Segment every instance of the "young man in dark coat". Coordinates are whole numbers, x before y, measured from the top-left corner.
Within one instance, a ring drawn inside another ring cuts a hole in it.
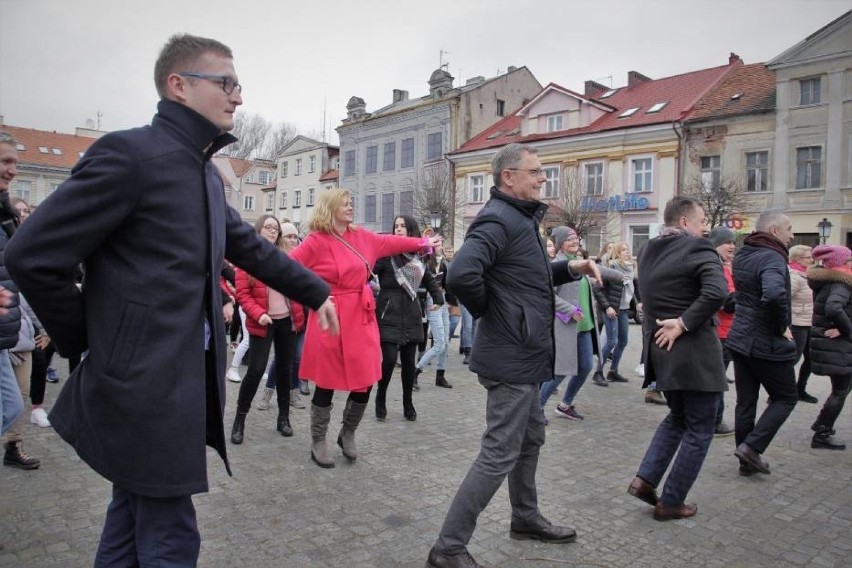
[[[480,452],[457,492],[448,512],[438,538],[428,556],[427,566],[438,568],[463,568],[479,566],[466,549],[479,516],[507,476],[510,499],[512,505],[511,538],[561,543],[573,542],[577,535],[572,528],[553,525],[539,512],[534,479],[540,450],[545,438],[545,421],[539,400],[539,385],[552,378],[554,367],[553,321],[555,308],[553,286],[578,279],[580,274],[590,274],[601,280],[596,265],[587,259],[550,263],[540,237],[539,225],[548,206],[537,200],[544,177],[535,148],[510,143],[498,152],[491,163],[496,187],[491,188],[491,197],[469,227],[463,246],[456,252],[448,274],[448,287],[479,321],[469,366],[487,390],[486,428]]]
[[[8,270],[32,304],[63,357],[89,352],[67,382],[49,415],[54,428],[92,468],[113,483],[113,494],[94,566],[196,566],[200,542],[191,495],[208,490],[205,442],[216,449],[228,467],[223,425],[226,344],[219,275],[224,258],[302,304],[318,311],[323,324],[335,332],[338,325],[326,283],[261,239],[225,201],[223,184],[209,158],[235,138],[226,132],[233,128],[235,109],[243,103],[230,49],[216,40],[177,34],[164,47],[155,66],[155,83],[161,99],[151,126],[108,134],[94,143],[64,184],[40,206],[7,246]],[[75,268],[84,261],[87,273],[81,290],[74,283]]]
[[[665,228],[659,236],[650,240],[643,249],[638,260],[641,295],[644,302],[643,343],[645,366],[645,387],[654,380],[664,393],[670,412],[658,427],[628,492],[654,506],[653,517],[659,521],[691,517],[697,513],[697,505],[684,502],[687,494],[696,480],[713,439],[716,415],[723,393],[728,389],[722,359],[722,351],[715,327],[714,317],[727,296],[727,288],[719,255],[710,243],[702,237],[706,220],[704,210],[698,201],[690,197],[676,197],[667,203],[664,213]],[[673,463],[661,495],[657,495],[656,489],[673,459]]]
[[[780,211],[767,210],[757,218],[755,232],[746,237],[744,245],[733,259],[732,269],[735,288],[735,317],[728,335],[727,346],[733,357],[737,398],[735,413],[735,454],[740,462],[740,474],[746,476],[756,473],[770,474],[769,464],[761,458],[777,432],[795,407],[798,397],[794,367],[796,356],[796,346],[791,329],[791,281],[787,263],[788,255],[787,247],[794,237],[790,219]],[[755,424],[760,386],[766,388],[770,401]]]

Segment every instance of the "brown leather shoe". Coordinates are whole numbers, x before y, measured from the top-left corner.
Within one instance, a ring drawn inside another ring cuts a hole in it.
[[[654,509],[653,518],[658,521],[666,521],[675,519],[688,518],[694,516],[697,512],[697,505],[683,503],[679,505],[671,506],[665,506],[662,502],[658,502]]]
[[[745,443],[741,443],[735,450],[734,455],[741,460],[740,461],[748,464],[757,471],[764,474],[770,474],[769,464],[763,460],[760,453]]]
[[[633,479],[628,488],[628,493],[652,506],[657,506],[659,499],[655,489],[655,488],[643,479],[637,476]]]

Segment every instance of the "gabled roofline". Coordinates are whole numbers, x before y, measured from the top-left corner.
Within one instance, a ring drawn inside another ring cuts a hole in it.
[[[794,64],[785,61],[799,52],[801,52],[808,45],[819,39],[828,35],[844,24],[846,20],[852,19],[852,10],[845,13],[808,36],[796,44],[769,61],[766,65],[769,69],[773,70],[778,68]],[[848,53],[852,52],[852,49],[838,54],[829,54],[812,59],[814,61],[841,56]]]
[[[605,112],[614,112],[616,108],[606,104],[589,98],[555,83],[550,81],[535,97],[513,114],[520,116],[525,116],[526,111],[534,105],[549,92],[556,91],[573,97],[592,105]]]

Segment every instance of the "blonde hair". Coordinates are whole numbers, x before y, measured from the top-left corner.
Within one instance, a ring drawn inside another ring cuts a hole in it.
[[[622,241],[614,244],[610,258],[610,262],[621,262],[620,256],[621,250],[627,250],[629,253],[629,247],[627,243]]]
[[[309,224],[309,230],[329,234],[334,231],[334,218],[336,210],[348,199],[351,199],[351,194],[345,189],[337,187],[320,194],[317,200],[313,215]],[[349,228],[355,231],[356,227],[350,224]]]

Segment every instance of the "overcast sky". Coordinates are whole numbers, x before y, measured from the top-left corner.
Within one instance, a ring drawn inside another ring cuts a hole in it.
[[[157,100],[153,82],[153,65],[160,48],[172,33],[185,32],[216,38],[232,48],[239,80],[243,85],[244,110],[261,114],[270,120],[291,122],[304,132],[322,133],[324,105],[327,109],[326,130],[333,130],[345,117],[345,104],[353,94],[365,98],[368,112],[390,103],[393,88],[408,90],[413,98],[428,93],[428,76],[438,67],[441,49],[457,86],[477,75],[491,77],[511,65],[528,67],[543,85],[552,82],[582,92],[584,80],[592,79],[611,86],[624,86],[629,69],[656,78],[726,64],[730,51],[739,54],[746,63],[766,62],[849,10],[849,0],[619,0],[593,3],[564,0],[434,0],[415,2],[400,0],[321,1],[223,0],[0,0],[0,113],[10,125],[68,132],[92,119],[108,131],[149,123]]]

